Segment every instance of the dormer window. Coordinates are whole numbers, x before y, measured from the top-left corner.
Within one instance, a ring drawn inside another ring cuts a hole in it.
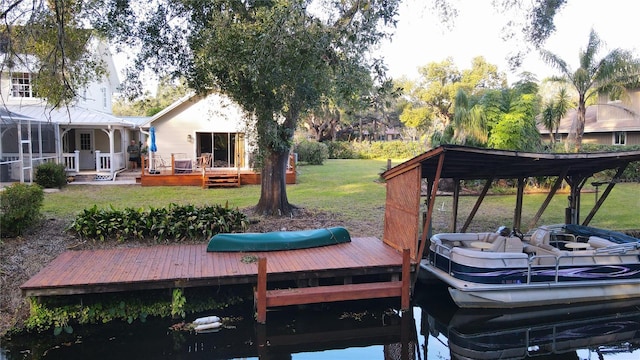
[[[34,89],[33,88],[32,77],[30,73],[11,73],[11,96],[16,97],[29,98],[38,97]]]
[[[102,87],[101,89],[102,105],[104,109],[106,109],[108,105],[107,96],[107,91],[106,87]]]

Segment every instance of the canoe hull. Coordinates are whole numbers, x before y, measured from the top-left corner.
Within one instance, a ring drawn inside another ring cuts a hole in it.
[[[227,233],[214,235],[209,242],[207,249],[208,252],[227,252],[250,251],[266,251],[289,250],[301,249],[345,243],[351,241],[350,235],[346,229],[341,227],[298,231],[289,231],[262,233]]]

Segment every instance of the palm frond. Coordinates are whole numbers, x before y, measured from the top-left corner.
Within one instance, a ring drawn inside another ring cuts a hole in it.
[[[540,55],[543,61],[549,65],[559,70],[566,76],[570,75],[571,71],[566,62],[556,54],[546,50],[541,50]]]
[[[601,47],[601,41],[599,37],[596,32],[592,29],[590,33],[587,48],[582,51],[580,55],[580,67],[585,69],[589,69],[592,65],[595,57]]]

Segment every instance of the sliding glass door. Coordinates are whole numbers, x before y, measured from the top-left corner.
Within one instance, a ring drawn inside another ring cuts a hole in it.
[[[244,145],[244,134],[238,133],[210,133],[200,132],[196,134],[198,152],[197,156],[201,156],[210,154],[212,159],[211,166],[220,168],[233,167],[244,167],[244,156],[245,152]]]

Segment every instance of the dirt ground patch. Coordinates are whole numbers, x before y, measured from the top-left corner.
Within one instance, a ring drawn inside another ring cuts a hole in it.
[[[20,327],[28,315],[28,305],[21,293],[19,287],[64,251],[104,248],[150,246],[158,244],[152,241],[146,242],[141,241],[135,242],[118,243],[114,241],[102,242],[88,241],[77,237],[65,230],[71,221],[58,219],[47,219],[42,221],[39,227],[21,237],[4,239],[0,240],[0,335],[15,326]],[[286,231],[342,226],[348,229],[352,237],[360,237],[371,236],[381,238],[383,229],[383,222],[379,219],[373,219],[369,221],[348,221],[334,214],[310,211],[303,209],[297,209],[291,217],[268,217],[256,216],[250,208],[242,211],[249,216],[251,222],[248,231],[253,232]]]

